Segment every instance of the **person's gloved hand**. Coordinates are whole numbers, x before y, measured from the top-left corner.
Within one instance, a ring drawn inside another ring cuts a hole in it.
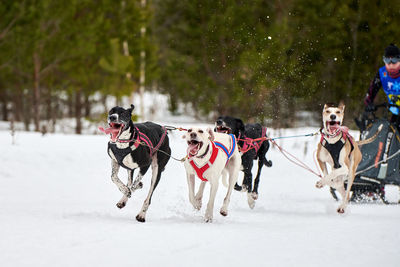
[[[374,105],[372,104],[374,103],[372,103],[368,104],[365,108],[365,111],[368,112],[372,112],[376,111],[376,109]]]

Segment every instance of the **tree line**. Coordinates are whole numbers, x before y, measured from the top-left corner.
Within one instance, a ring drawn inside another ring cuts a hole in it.
[[[226,113],[246,120],[269,121],[276,127],[290,126],[296,118],[296,112],[304,110],[320,112],[322,103],[344,101],[347,107],[347,118],[351,119],[362,110],[362,101],[371,80],[382,63],[383,50],[390,43],[396,43],[400,18],[400,2],[380,0],[373,1],[273,0],[240,1],[236,0],[69,0],[23,0],[19,1],[3,0],[0,4],[0,112],[2,120],[22,121],[27,126],[32,122],[38,132],[42,120],[56,124],[59,118],[74,117],[77,122],[76,132],[80,134],[82,117],[93,118],[92,106],[99,96],[103,104],[110,95],[119,99],[138,90],[140,79],[141,54],[145,53],[145,88],[154,88],[170,96],[170,110],[175,111],[180,103],[190,103],[200,116],[214,116]]]
[[[142,48],[152,48],[151,44],[147,45],[148,40],[138,38],[140,25],[148,23],[145,9],[141,9],[135,1],[91,0],[25,0],[21,1],[5,0],[0,3],[0,13],[2,17],[0,28],[0,96],[2,120],[14,120],[24,122],[26,127],[33,122],[36,131],[40,131],[41,121],[47,121],[54,125],[59,118],[70,117],[76,118],[76,132],[80,133],[82,129],[82,117],[91,117],[91,97],[98,93],[104,103],[110,94],[118,99],[133,92],[138,82],[137,60],[133,55]]]

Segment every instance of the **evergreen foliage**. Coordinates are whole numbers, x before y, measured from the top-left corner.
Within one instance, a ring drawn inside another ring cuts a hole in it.
[[[33,122],[37,131],[41,130],[40,122],[44,120],[55,124],[58,118],[76,117],[79,132],[80,118],[91,115],[91,95],[102,94],[104,103],[107,96],[122,97],[136,91],[139,81],[140,51],[146,51],[146,86],[155,88],[171,96],[171,110],[175,110],[178,103],[190,103],[200,116],[229,114],[250,121],[272,122],[274,126],[291,126],[297,111],[308,110],[319,114],[323,103],[345,101],[347,108],[346,118],[350,120],[363,108],[363,99],[370,82],[383,62],[382,55],[385,47],[390,43],[398,43],[398,26],[400,22],[400,2],[383,0],[370,1],[276,0],[243,1],[239,0],[148,0],[145,7],[141,7],[141,0],[57,0],[26,0],[22,1],[2,0],[0,6],[0,119],[24,121],[26,125]],[[144,25],[147,33],[141,38],[140,29]]]

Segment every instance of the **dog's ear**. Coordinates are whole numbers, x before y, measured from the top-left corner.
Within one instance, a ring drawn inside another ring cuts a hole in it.
[[[343,113],[345,109],[345,105],[343,101],[340,101],[339,106],[338,106],[340,110],[341,108],[341,110]]]
[[[243,121],[240,119],[236,119],[236,125],[239,131],[244,132],[244,130],[245,130]]]
[[[326,104],[324,104],[324,106],[323,110],[327,109],[329,106]]]
[[[208,128],[207,131],[209,135],[209,139],[210,141],[214,141],[215,137],[213,132],[211,128]]]

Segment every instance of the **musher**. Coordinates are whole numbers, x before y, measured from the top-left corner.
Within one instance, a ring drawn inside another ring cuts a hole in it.
[[[365,105],[365,111],[370,112],[375,110],[373,102],[377,94],[381,87],[383,87],[383,89],[388,98],[388,102],[391,104],[395,104],[399,107],[390,107],[389,110],[391,111],[392,115],[390,122],[394,124],[400,132],[400,109],[399,111],[400,103],[400,50],[395,44],[390,44],[385,50],[383,58],[385,65],[379,69],[375,77],[371,83],[364,101]]]

